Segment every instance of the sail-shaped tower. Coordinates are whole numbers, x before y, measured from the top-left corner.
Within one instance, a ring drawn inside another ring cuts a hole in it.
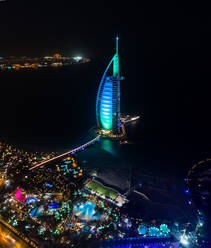
[[[120,122],[120,79],[121,81],[120,74],[119,64],[118,43],[118,37],[116,37],[116,52],[115,54],[109,63],[104,73],[100,83],[97,95],[96,107],[96,111],[97,123],[98,128],[104,131],[111,132],[118,135],[121,132],[120,127],[121,123]],[[109,69],[111,67],[113,63],[113,75],[107,76]]]

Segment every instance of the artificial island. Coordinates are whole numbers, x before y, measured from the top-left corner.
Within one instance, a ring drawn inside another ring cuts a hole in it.
[[[16,57],[12,56],[4,58],[5,57],[0,57],[0,70],[9,70],[7,71],[13,70],[17,70],[15,71],[22,70],[31,70],[49,68],[55,68],[67,66],[78,63],[85,63],[90,62],[90,58],[84,58],[80,56],[70,57],[60,55],[62,54],[57,53],[52,56],[38,57],[33,58],[29,57]]]
[[[63,153],[29,153],[0,142],[0,169],[1,173],[0,182],[0,243],[6,247],[65,247],[148,247],[152,248],[171,247],[199,247],[204,221],[202,214],[190,222],[191,215],[181,217],[178,213],[178,205],[165,197],[161,188],[155,193],[149,182],[153,181],[148,178],[148,186],[143,182],[123,190],[116,185],[106,182],[95,174],[88,173],[85,166],[80,163],[76,155],[103,139],[110,139],[121,143],[126,141],[126,133],[125,126],[138,120],[140,116],[121,115],[120,108],[120,81],[124,78],[120,76],[118,42],[116,37],[116,52],[107,67],[100,82],[96,103],[96,114],[97,124],[94,130],[94,137],[84,144]],[[144,215],[140,206],[144,206],[152,211],[164,210],[166,206],[175,215],[175,219],[171,220],[167,217],[150,219]],[[155,202],[158,197],[162,198],[165,203],[156,206]],[[113,64],[113,72],[111,77],[107,75]]]

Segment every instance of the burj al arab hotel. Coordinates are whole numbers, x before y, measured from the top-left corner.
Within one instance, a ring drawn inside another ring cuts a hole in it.
[[[97,95],[96,106],[96,112],[97,124],[98,128],[102,133],[107,134],[117,135],[117,136],[121,135],[121,131],[120,110],[120,80],[122,79],[120,76],[119,62],[118,45],[118,36],[116,39],[116,52],[107,67],[102,77],[99,87]],[[113,75],[107,75],[107,74],[113,63]]]

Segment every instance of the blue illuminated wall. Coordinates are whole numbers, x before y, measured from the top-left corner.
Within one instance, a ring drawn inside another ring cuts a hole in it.
[[[104,84],[104,86],[102,92],[100,107],[100,119],[102,126],[104,130],[111,130],[112,128],[112,97],[112,85],[113,87],[112,81],[110,81],[107,79]]]

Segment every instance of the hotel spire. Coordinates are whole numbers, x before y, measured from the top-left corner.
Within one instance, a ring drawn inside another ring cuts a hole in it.
[[[116,54],[114,55],[113,68],[113,77],[119,79],[120,75],[119,66],[119,61],[118,46],[118,41],[119,39],[117,35],[116,40]]]

